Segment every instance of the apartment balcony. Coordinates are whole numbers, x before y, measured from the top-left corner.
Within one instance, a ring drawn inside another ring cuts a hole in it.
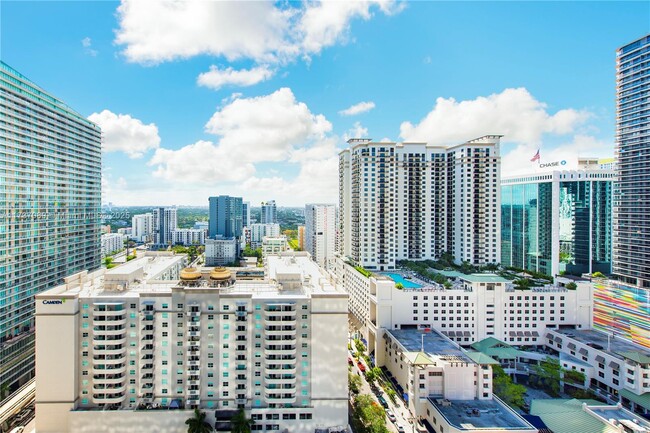
[[[265,343],[268,344],[274,344],[279,345],[277,344],[286,345],[290,345],[292,346],[296,344],[296,339],[294,336],[290,336],[292,337],[288,339],[281,338],[283,339],[270,338],[270,337],[274,337],[276,336],[265,335]]]
[[[193,341],[195,340],[190,340],[187,342],[189,347],[200,347],[200,342],[199,340]]]
[[[271,349],[267,347],[265,347],[265,354],[268,355],[291,355],[295,356],[296,354],[296,348],[294,347],[291,349]]]
[[[101,356],[93,356],[93,364],[98,365],[115,365],[125,363],[127,357],[123,356],[116,356],[108,355],[111,357]]]
[[[93,317],[104,316],[110,317],[121,316],[125,315],[126,310],[122,309],[120,310],[107,310],[103,311],[95,310],[92,311]]]
[[[110,355],[108,356],[122,355],[126,354],[126,347],[124,346],[115,348],[111,345],[109,349],[105,346],[95,346],[93,349],[93,353],[96,355]],[[97,348],[100,347],[102,348]]]
[[[143,385],[147,383],[153,383],[154,377],[154,375],[150,373],[149,373],[141,376],[140,381]]]
[[[277,329],[273,329],[269,327],[265,327],[265,333],[268,335],[280,335],[278,336],[287,335],[295,335],[296,331],[296,330],[295,326],[286,327],[290,329],[283,329],[279,330]],[[279,328],[280,326],[277,325],[273,327],[275,328]]]
[[[189,396],[186,398],[187,402],[187,405],[198,405],[200,400],[198,395],[196,396]]]
[[[198,360],[187,361],[187,366],[194,367],[194,366],[199,367],[200,365],[200,361]]]
[[[288,326],[294,326],[296,325],[296,321],[295,317],[288,320],[282,319],[284,320],[271,320],[265,319],[264,322],[265,326],[283,326],[281,325]]]
[[[186,395],[188,398],[193,397],[197,397],[197,399],[200,395],[200,390],[198,389],[187,389],[186,391]]]
[[[265,397],[268,403],[275,404],[288,404],[296,402],[296,398],[295,394],[280,394],[278,397],[278,394],[265,394]]]
[[[142,321],[145,322],[149,323],[154,321],[155,319],[155,317],[153,313],[149,314],[143,314],[141,318]]]
[[[119,384],[125,381],[125,374],[113,375],[105,375],[101,374],[93,376],[93,383],[98,384]]]
[[[265,376],[265,382],[268,384],[294,384],[296,383],[296,379],[295,375],[283,375],[285,374],[279,375],[269,375]]]
[[[295,318],[297,313],[295,310],[287,311],[279,311],[275,310],[275,311],[264,310],[264,312],[265,316],[270,317],[274,317],[283,316],[293,318]]]
[[[125,365],[122,364],[118,365],[112,366],[100,365],[93,366],[92,373],[99,375],[103,374],[104,375],[112,375],[125,373],[126,369]]]
[[[124,326],[127,321],[125,316],[116,316],[114,317],[109,317],[105,319],[103,318],[93,318],[93,327],[104,326]]]
[[[142,371],[153,371],[154,367],[155,366],[151,363],[147,363],[149,364],[144,364],[141,368]]]
[[[201,313],[200,311],[191,311],[186,313],[188,317],[197,318],[195,317],[200,317]]]
[[[127,395],[123,394],[97,394],[93,396],[93,403],[98,404],[119,404],[125,401]]]
[[[126,384],[122,383],[111,384],[107,384],[93,383],[93,389],[94,393],[100,394],[101,392],[96,391],[104,391],[103,394],[120,394],[126,392]]]
[[[127,330],[123,327],[110,328],[106,329],[108,327],[96,327],[93,331],[94,335],[97,336],[125,336]],[[103,329],[96,329],[98,328],[105,328]]]
[[[95,335],[93,338],[94,345],[115,346],[120,346],[126,344],[126,338],[123,336],[105,336]]]
[[[197,379],[189,380],[187,381],[187,385],[190,386],[200,386],[200,381],[197,377]]]
[[[200,337],[200,331],[198,330],[194,331],[188,331],[187,335],[190,337]]]
[[[140,348],[140,350],[141,354],[145,356],[153,356],[154,352],[155,346],[151,344],[147,344]]]
[[[185,323],[187,324],[188,329],[196,327],[196,328],[200,328],[201,324],[201,322],[199,321],[189,321]]]

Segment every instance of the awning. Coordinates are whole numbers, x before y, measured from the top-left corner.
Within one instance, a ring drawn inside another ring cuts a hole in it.
[[[605,362],[605,358],[599,355],[597,355],[595,359],[596,361],[596,362],[600,363],[604,363]]]
[[[579,353],[584,355],[588,355],[588,351],[584,348],[580,348],[582,349],[579,349]]]
[[[576,345],[573,343],[568,343],[567,347],[571,350],[575,350],[576,349]]]
[[[529,331],[524,331],[524,335],[527,337],[530,337],[531,336],[531,332]]]
[[[464,331],[464,335],[467,336],[471,336],[471,332],[469,331]]]
[[[449,331],[448,334],[450,337],[454,337],[456,336],[456,332],[454,331]]]
[[[553,335],[551,333],[547,333],[546,336],[547,339],[552,340],[553,340]]]
[[[539,337],[539,333],[536,331],[532,331],[532,336],[537,337]]]
[[[516,336],[516,332],[514,331],[509,331],[509,335],[512,337],[515,337]]]
[[[615,370],[620,370],[620,365],[617,363],[613,361],[612,360],[609,364],[609,368],[610,367]]]
[[[522,331],[517,331],[517,336],[519,337],[523,337],[523,335],[524,335]]]
[[[554,339],[554,341],[558,343],[562,342],[562,338],[558,336],[557,335]]]

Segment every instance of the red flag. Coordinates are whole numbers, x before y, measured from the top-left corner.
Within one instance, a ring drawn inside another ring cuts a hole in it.
[[[532,159],[531,158],[531,162],[540,161],[540,150],[538,149],[536,153]]]

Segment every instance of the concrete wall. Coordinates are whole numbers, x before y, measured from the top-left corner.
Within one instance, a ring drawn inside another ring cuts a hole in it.
[[[193,415],[193,411],[176,410],[172,411],[75,411],[70,413],[69,433],[142,433],[146,432],[167,433],[187,433],[187,427],[184,422]],[[37,413],[37,419],[41,415]],[[211,423],[215,420],[207,420]],[[211,415],[210,411],[206,413]],[[37,429],[38,433],[42,431]]]

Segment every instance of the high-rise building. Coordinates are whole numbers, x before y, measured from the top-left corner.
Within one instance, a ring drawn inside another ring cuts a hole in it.
[[[0,62],[0,200],[0,383],[14,389],[34,375],[34,296],[61,283],[66,276],[84,269],[97,269],[101,263],[100,234],[101,182],[101,132],[99,127],[4,63]]]
[[[553,276],[565,273],[576,275],[597,272],[611,274],[612,234],[612,191],[615,174],[612,170],[593,169],[589,170],[570,170],[528,174],[501,179],[501,261],[503,265],[534,271]]]
[[[336,230],[335,223],[335,216],[336,210],[334,204],[307,204],[305,208],[305,236],[304,249],[312,255],[313,260],[317,262],[321,267],[326,268],[329,266],[329,262],[334,259]]]
[[[101,235],[101,249],[102,257],[104,257],[123,250],[125,247],[124,242],[127,238],[125,235],[117,233],[110,233]]]
[[[650,289],[650,211],[650,179],[647,175],[650,165],[650,117],[647,112],[650,108],[650,34],[618,48],[616,55],[616,111],[617,115],[616,130],[617,177],[614,207],[614,259],[613,270],[622,281]]]
[[[225,238],[220,236],[216,236],[215,239],[207,239],[205,242],[205,262],[206,266],[224,266],[235,262],[238,250],[236,238]]]
[[[250,227],[251,221],[251,215],[250,213],[251,209],[250,202],[243,202],[242,205],[242,223],[244,227]]]
[[[265,224],[273,224],[278,223],[277,214],[277,209],[275,200],[271,200],[267,202],[262,202],[261,207],[261,212],[260,223]]]
[[[457,263],[466,261],[473,264],[498,263],[500,259],[500,161],[499,152],[500,136],[485,136],[466,143],[449,147],[429,145],[424,143],[389,143],[358,139],[349,140],[350,148],[341,152],[339,162],[339,206],[340,254],[371,270],[387,270],[395,268],[397,260],[406,259],[412,260],[437,259],[445,252],[451,253]]]
[[[190,246],[191,245],[201,245],[205,244],[206,238],[206,230],[202,229],[187,229],[189,228],[181,229],[178,228],[172,231],[172,242],[174,245],[179,244]]]
[[[109,270],[73,275],[64,284],[37,297],[37,386],[36,390],[37,432],[102,431],[107,424],[119,432],[166,431],[184,431],[189,409],[198,408],[206,413],[206,420],[219,431],[230,431],[229,419],[242,407],[260,431],[290,431],[294,432],[343,431],[348,422],[347,355],[347,295],[334,286],[331,279],[305,253],[293,252],[267,257],[264,272],[258,277],[247,276],[241,281],[234,271],[223,268],[183,268],[185,256],[161,252],[154,256],[148,253],[143,257]]]
[[[154,230],[153,213],[147,213],[143,214],[135,215],[132,218],[132,232],[131,234],[132,238],[139,242],[153,242]]]
[[[217,236],[240,238],[242,235],[243,221],[242,217],[243,209],[242,197],[223,196],[209,197],[209,237],[213,238]]]
[[[163,207],[153,209],[153,213],[154,241],[157,246],[161,248],[163,247],[167,247],[173,244],[172,232],[177,229],[177,208],[161,208]]]
[[[253,223],[250,227],[250,243],[252,248],[257,248],[261,247],[262,243],[264,237],[276,237],[280,236],[280,228],[279,224],[267,224]]]

